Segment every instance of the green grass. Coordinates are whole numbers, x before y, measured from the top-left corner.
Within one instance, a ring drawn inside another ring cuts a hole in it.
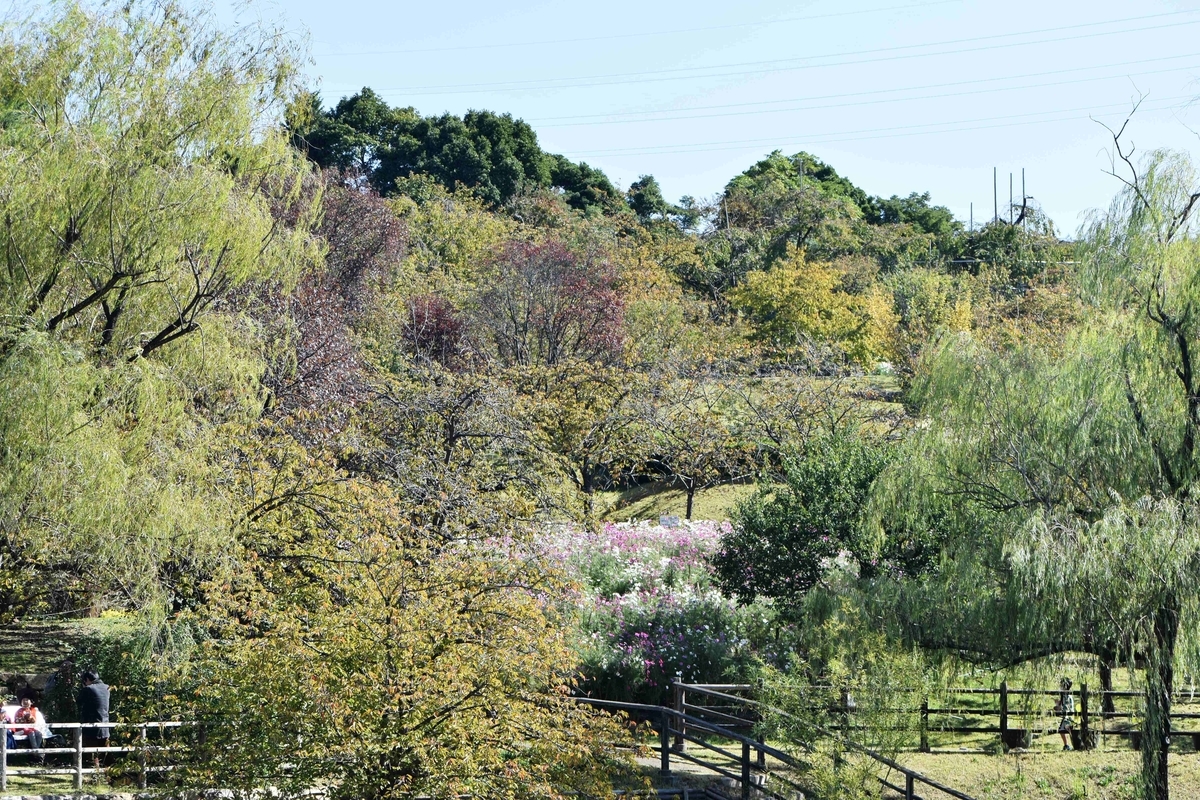
[[[1128,750],[1079,752],[1027,753],[1019,755],[906,754],[899,759],[904,765],[980,800],[1073,800],[1085,798],[1092,800],[1135,800],[1135,777],[1140,769],[1140,753]],[[1169,765],[1173,798],[1200,798],[1200,755],[1192,753],[1171,754]],[[930,800],[937,800],[945,795],[920,786],[922,796]]]
[[[634,520],[658,520],[660,516],[672,515],[684,518],[686,510],[686,492],[660,483],[642,485],[622,492],[597,492],[597,507],[605,520],[619,522]],[[751,484],[722,484],[697,493],[693,507],[693,520],[727,520],[736,503],[754,493],[756,487]]]
[[[34,674],[55,672],[81,639],[107,631],[114,632],[133,624],[130,619],[120,615],[108,615],[98,618],[55,621],[23,621],[0,627],[0,672],[9,673]]]
[[[70,651],[72,643],[80,628],[74,623],[21,623],[0,627],[0,672],[19,673],[41,673],[54,671]]]
[[[68,795],[74,793],[74,776],[21,776],[10,774],[8,778],[8,789],[0,796],[57,795]],[[85,776],[84,792],[94,794],[98,791],[107,792],[107,783],[103,781],[99,784],[87,782],[93,780],[92,776]],[[21,766],[14,757],[11,762],[13,766]]]

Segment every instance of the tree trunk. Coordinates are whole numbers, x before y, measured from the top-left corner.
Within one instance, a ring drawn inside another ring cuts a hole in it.
[[[1178,631],[1179,612],[1178,601],[1173,594],[1166,598],[1156,613],[1154,623],[1154,650],[1147,664],[1146,712],[1142,738],[1142,773],[1146,800],[1169,800],[1168,758],[1170,742],[1172,693],[1173,689],[1173,660]]]
[[[689,522],[692,518],[693,510],[693,503],[696,490],[694,486],[687,488],[686,505],[686,518]]]
[[[1115,703],[1112,695],[1113,687],[1113,672],[1114,660],[1109,654],[1103,654],[1099,660],[1099,675],[1102,694],[1101,709],[1103,713],[1115,713]]]
[[[580,467],[580,487],[584,494],[585,516],[590,526],[594,521],[594,510],[595,506],[594,487],[594,482],[592,473],[586,460]]]

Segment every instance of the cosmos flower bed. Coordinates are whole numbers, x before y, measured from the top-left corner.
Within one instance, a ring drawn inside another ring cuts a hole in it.
[[[576,599],[580,612],[581,690],[606,699],[660,702],[669,698],[670,683],[678,673],[688,682],[731,682],[750,679],[756,658],[775,663],[782,657],[776,642],[780,632],[773,610],[765,603],[742,607],[718,592],[707,562],[728,527],[728,522],[694,521],[668,526],[646,523],[608,523],[595,532],[569,526],[558,529],[548,538],[546,555],[565,565],[580,587]]]

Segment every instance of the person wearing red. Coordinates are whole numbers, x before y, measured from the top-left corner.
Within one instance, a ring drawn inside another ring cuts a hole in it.
[[[33,704],[32,698],[27,695],[21,698],[20,707],[16,710],[13,722],[19,726],[26,726],[15,728],[14,733],[23,747],[30,749],[39,750],[43,748],[48,729],[46,722],[40,711]],[[44,763],[45,757],[44,753],[35,753],[35,759],[40,763]],[[22,736],[26,737],[22,741],[18,738]]]

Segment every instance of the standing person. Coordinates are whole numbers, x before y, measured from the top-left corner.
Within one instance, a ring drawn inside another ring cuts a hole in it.
[[[1073,682],[1068,678],[1063,677],[1060,683],[1060,693],[1055,705],[1055,710],[1060,716],[1058,731],[1062,739],[1064,751],[1071,751],[1070,735],[1073,729],[1074,699],[1070,691]]]
[[[95,670],[89,668],[81,676],[83,685],[76,699],[80,723],[109,723],[109,687],[103,683]],[[84,748],[109,747],[109,728],[103,727],[83,729],[83,744]],[[101,759],[99,753],[94,753],[94,767],[99,769]]]

